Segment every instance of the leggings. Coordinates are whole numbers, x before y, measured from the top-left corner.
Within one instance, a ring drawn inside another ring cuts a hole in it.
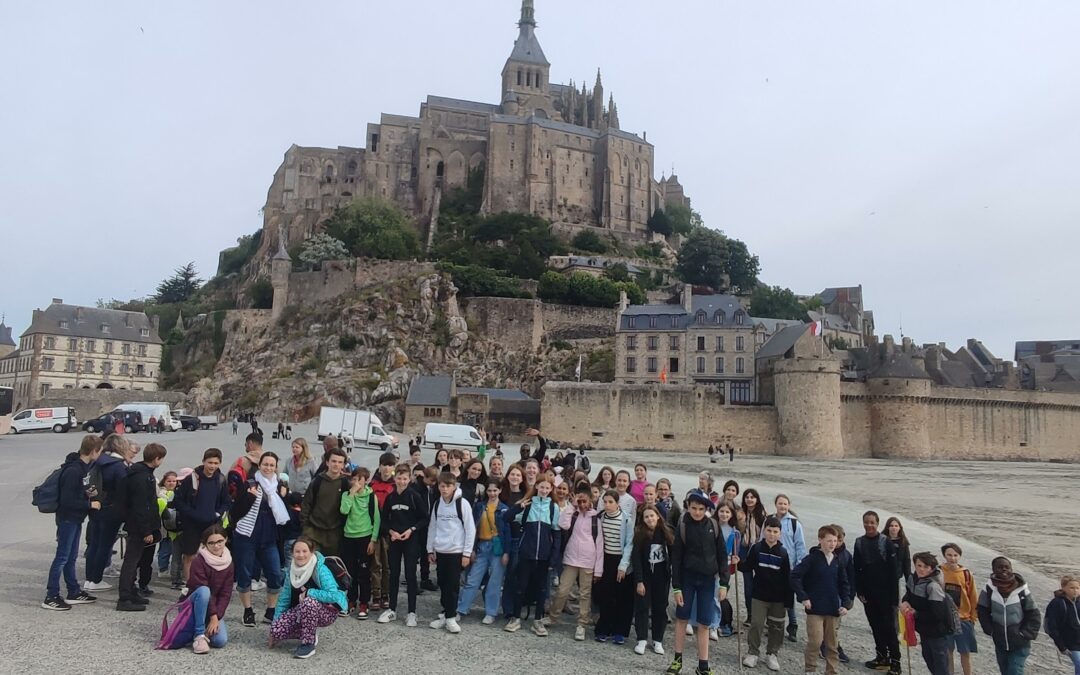
[[[315,644],[317,628],[329,626],[337,619],[340,609],[337,605],[324,603],[317,601],[312,598],[306,597],[299,604],[283,613],[272,622],[270,629],[270,635],[277,642],[290,639],[300,639],[301,643],[311,645]],[[297,593],[297,589],[288,589],[293,593]]]
[[[535,612],[534,619],[539,620],[543,618],[546,595],[549,560],[533,560],[521,558],[519,562],[517,571],[518,579],[514,604],[514,616],[520,618],[522,607],[528,607],[535,604]]]

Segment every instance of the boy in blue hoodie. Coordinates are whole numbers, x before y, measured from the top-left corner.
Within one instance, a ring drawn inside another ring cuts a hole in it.
[[[62,468],[59,481],[58,506],[55,517],[57,532],[57,549],[48,574],[46,597],[41,605],[44,609],[65,611],[70,610],[72,604],[86,604],[97,600],[80,588],[76,573],[76,566],[83,522],[90,512],[101,507],[94,490],[89,484],[89,467],[101,454],[102,440],[96,436],[88,435],[83,438],[78,453],[69,453]],[[68,593],[66,602],[60,595],[60,578],[62,572]]]
[[[1061,590],[1057,591],[1054,598],[1047,607],[1045,614],[1045,630],[1060,653],[1071,659],[1076,675],[1080,675],[1080,578],[1068,575],[1061,578]]]
[[[820,648],[823,642],[826,650],[826,675],[834,675],[838,668],[837,631],[839,617],[845,616],[852,604],[853,596],[845,564],[835,552],[838,542],[838,532],[831,526],[827,525],[818,529],[818,543],[793,570],[791,580],[797,601],[801,603],[806,611],[807,643],[804,655],[804,670],[808,673],[816,672]]]

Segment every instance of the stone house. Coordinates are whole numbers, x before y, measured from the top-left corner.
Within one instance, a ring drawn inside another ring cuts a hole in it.
[[[538,427],[540,423],[540,402],[519,390],[495,388],[457,387],[454,377],[445,375],[421,376],[414,378],[406,398],[403,431],[406,437],[411,438],[422,434],[427,423],[465,424],[490,432],[496,431],[515,434],[523,432],[527,427]]]

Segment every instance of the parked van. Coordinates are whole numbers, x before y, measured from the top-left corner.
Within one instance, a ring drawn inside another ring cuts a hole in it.
[[[149,421],[152,416],[157,420],[164,420],[166,431],[177,431],[183,428],[179,420],[174,420],[171,415],[171,408],[169,404],[161,402],[129,402],[118,405],[112,412],[116,414],[126,411],[134,411],[141,414],[143,423],[142,431],[148,430]]]
[[[330,435],[347,434],[351,436],[356,447],[378,449],[384,452],[398,446],[398,438],[384,431],[384,426],[378,416],[368,411],[323,406],[320,411],[319,427],[317,436],[320,441]]]
[[[482,442],[481,436],[474,427],[467,425],[436,423],[429,423],[425,425],[424,440],[424,447],[433,448],[436,443],[440,443],[444,449],[460,448],[464,450],[475,451]]]
[[[78,428],[78,422],[76,418],[75,409],[70,407],[55,407],[53,408],[44,408],[24,409],[15,415],[11,423],[12,432],[19,433],[34,431],[51,430],[55,433],[64,433],[71,429]]]

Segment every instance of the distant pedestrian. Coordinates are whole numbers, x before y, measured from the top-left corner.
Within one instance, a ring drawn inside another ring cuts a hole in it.
[[[732,462],[734,461],[734,456],[735,450],[733,446],[729,443],[727,447],[728,452],[729,456],[729,461]]]
[[[718,460],[718,455],[716,450],[713,445],[708,446],[708,451],[709,459],[710,463],[716,463]]]
[[[149,432],[154,434],[157,430],[157,417],[152,415],[149,420]]]
[[[238,420],[237,418],[233,418],[232,423],[232,435],[237,435],[238,431]]]
[[[283,422],[279,421],[277,428],[277,438],[281,439],[285,439],[285,426]]]
[[[291,424],[286,424],[285,429],[285,439],[287,440],[291,440],[291,436],[292,432]]]

